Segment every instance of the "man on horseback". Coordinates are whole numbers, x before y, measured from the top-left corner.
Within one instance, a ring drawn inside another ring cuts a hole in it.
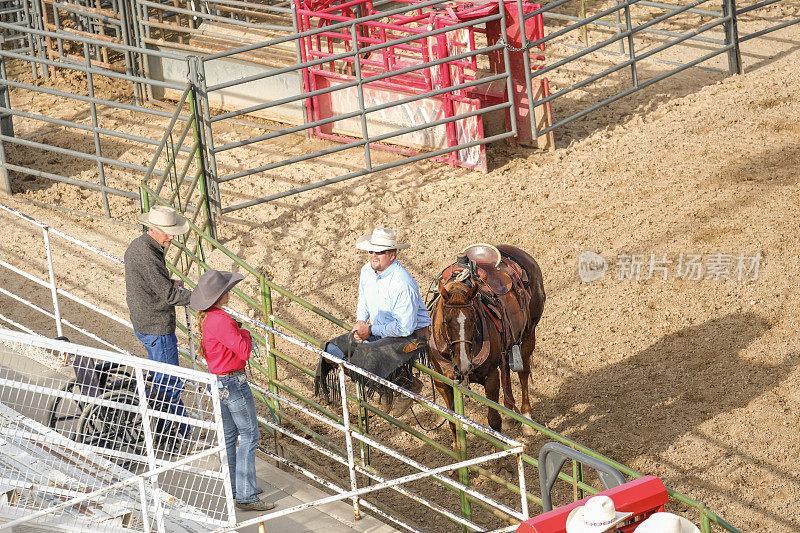
[[[417,283],[397,259],[398,250],[409,248],[408,244],[398,242],[396,232],[388,228],[377,228],[370,234],[364,235],[357,240],[356,247],[369,253],[369,261],[361,268],[356,319],[352,331],[330,340],[325,347],[327,352],[354,364],[416,393],[422,392],[422,383],[410,373],[414,359],[424,350],[431,322],[426,307],[421,299]],[[391,392],[373,382],[366,382],[366,387],[380,394],[380,408],[387,412],[391,409],[395,417],[402,415],[411,404],[411,398],[396,394],[393,403]],[[322,358],[318,364],[315,380],[315,394],[329,400],[329,387],[325,379],[333,366]]]

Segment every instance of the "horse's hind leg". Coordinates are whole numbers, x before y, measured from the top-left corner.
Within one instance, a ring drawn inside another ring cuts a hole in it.
[[[523,370],[518,373],[521,389],[521,401],[520,412],[527,419],[532,420],[529,393],[529,383],[531,358],[535,347],[535,325],[531,332],[524,340],[521,347],[521,353],[523,360]],[[527,424],[523,424],[523,433],[526,435],[532,435],[537,432]]]
[[[500,388],[499,369],[494,369],[486,378],[484,384],[487,399],[497,403],[499,399]],[[499,412],[495,409],[487,407],[488,411],[487,415],[489,427],[498,432],[502,432],[502,418]],[[510,473],[514,472],[516,467],[516,463],[509,455],[504,458],[499,459],[495,468],[496,474],[504,470]]]

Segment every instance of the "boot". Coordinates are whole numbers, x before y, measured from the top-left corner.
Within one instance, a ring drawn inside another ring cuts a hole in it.
[[[275,508],[276,505],[273,503],[267,502],[263,500],[257,500],[253,502],[243,503],[236,502],[236,507],[238,510],[249,511],[268,511]]]
[[[413,402],[413,398],[400,394],[396,394],[396,396],[392,406],[392,414],[395,418],[399,418],[401,416],[409,409]],[[420,394],[423,388],[423,384],[418,378],[413,376],[410,390],[416,394]]]

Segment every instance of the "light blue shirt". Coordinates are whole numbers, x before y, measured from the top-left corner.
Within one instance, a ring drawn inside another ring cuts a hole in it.
[[[388,337],[405,337],[410,335],[416,330],[430,325],[431,321],[419,292],[418,284],[403,266],[396,260],[379,276],[367,262],[361,269],[357,310],[357,320],[371,321],[371,335],[381,338]]]

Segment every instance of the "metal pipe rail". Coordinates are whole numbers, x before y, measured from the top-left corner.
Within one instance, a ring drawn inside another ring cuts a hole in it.
[[[363,111],[359,110],[334,116],[329,118],[310,122],[303,125],[284,129],[217,147],[213,150],[217,153],[290,134],[297,133],[306,129],[361,115]],[[508,73],[495,75],[433,91],[420,95],[416,95],[391,102],[364,108],[363,115],[396,106],[414,102],[432,96],[439,96],[455,90],[459,90],[498,80],[508,79]],[[309,96],[324,94],[348,87],[360,85],[356,82],[352,82],[317,90],[302,96]],[[289,97],[266,104],[260,104],[254,107],[264,108],[292,101],[296,101],[299,97]]]
[[[243,177],[327,155],[380,142],[408,133],[415,132],[471,117],[485,114],[511,107],[512,103],[506,102],[457,115],[440,119],[416,126],[402,129],[375,136],[352,141],[338,146],[294,157],[225,176],[220,177],[216,180],[221,183]],[[458,145],[455,149],[460,149],[481,144],[485,144],[497,139],[504,138],[515,135],[514,131],[505,134],[497,135]],[[424,158],[434,157],[439,154],[451,152],[454,148],[449,147],[442,150],[427,152],[419,155]],[[368,166],[363,172],[374,172],[383,168],[392,168],[388,164],[377,167]],[[256,205],[268,200],[261,198],[247,205]],[[232,211],[241,207],[233,206],[223,210],[223,212]],[[337,178],[332,178],[340,181],[347,178],[341,176]],[[292,190],[298,191],[304,188],[300,187]],[[272,200],[279,196],[272,195]],[[346,175],[352,178],[357,176]],[[388,106],[375,106],[379,107],[390,107]],[[334,183],[327,180],[326,183]],[[310,187],[305,190],[316,187]],[[242,206],[246,204],[238,204]]]
[[[340,53],[324,54],[324,57],[306,58],[295,65],[270,70],[233,80],[227,80],[201,88],[200,95],[207,110],[209,95],[214,92],[339,61],[353,63],[357,78],[299,95],[285,97],[214,116],[208,115],[207,120],[212,125],[227,119],[343,90],[358,89],[359,109],[317,119],[306,118],[302,125],[289,127],[244,139],[235,140],[217,147],[209,143],[211,165],[215,166],[216,154],[229,150],[271,140],[286,135],[310,130],[350,119],[361,119],[362,136],[351,141],[337,137],[343,144],[216,177],[217,184],[233,180],[349,150],[363,148],[365,152],[365,168],[337,177],[305,185],[231,206],[223,206],[218,213],[225,213],[383,170],[399,166],[397,162],[374,166],[371,160],[370,150],[403,136],[415,134],[435,128],[447,127],[464,120],[510,109],[513,105],[511,100],[475,110],[455,113],[442,119],[432,120],[373,136],[369,136],[366,121],[369,114],[408,105],[429,98],[445,97],[460,100],[458,92],[487,83],[504,80],[509,92],[511,85],[509,69],[502,73],[479,79],[463,81],[455,86],[436,89],[387,102],[364,106],[363,87],[378,87],[380,81],[388,81],[394,76],[420,72],[442,65],[502,51],[504,60],[508,64],[508,53],[503,42],[429,61],[425,58],[421,63],[364,77],[361,73],[361,59],[371,53],[389,47],[395,47],[487,23],[498,22],[505,27],[504,4],[499,13],[437,29],[422,29],[384,43],[361,46],[355,28],[358,24],[381,21],[390,16],[441,3],[433,1],[343,21],[301,32],[289,37],[282,37],[236,49],[204,56],[201,61],[205,65],[221,58],[234,56],[238,53],[251,52],[293,40],[299,42],[305,36],[329,35],[338,28],[351,31],[350,50]],[[516,115],[511,113],[511,130],[475,141],[468,140],[446,148],[426,153],[398,148],[391,149],[410,157],[399,163],[403,164],[422,159],[441,156],[517,135]],[[340,38],[349,43],[345,32]]]
[[[738,41],[741,43],[757,38],[790,26],[796,24],[800,23],[800,17],[798,17],[752,33],[743,36],[739,36]],[[742,8],[736,8],[736,17],[764,7],[781,2],[784,0],[764,0]]]
[[[387,170],[410,163],[448,154],[455,150],[464,149],[516,136],[515,132],[506,132],[478,140],[460,144],[453,148],[445,148],[406,157],[401,160],[383,164],[370,168],[352,172],[347,174],[298,187],[282,192],[269,195],[265,197],[229,206],[222,209],[223,214],[250,207],[329,185],[356,178],[380,171]]]
[[[340,487],[326,479],[290,461],[266,448],[259,446],[259,450],[264,453],[272,460],[308,478],[316,483],[333,491],[338,493],[342,493],[346,490]],[[424,531],[416,528],[401,520],[397,517],[364,500],[361,505],[386,521],[397,525],[405,529],[414,533],[424,533]],[[394,489],[399,491],[404,490],[401,486]],[[376,475],[375,480],[381,480],[383,479]],[[310,446],[314,444],[309,441],[305,441]],[[441,510],[447,512],[443,507]]]
[[[152,108],[143,107],[130,104],[72,93],[46,87],[42,87],[28,84],[8,79],[3,79],[2,85],[39,92],[51,95],[75,100],[87,103],[94,103],[116,109],[131,111],[164,118],[171,118],[175,113]],[[189,117],[185,115],[179,115],[179,119],[188,121]]]
[[[380,74],[375,74],[363,79],[344,83],[273,101],[214,116],[211,120],[212,123],[245,114],[296,101],[301,101],[308,98],[387,79],[400,74],[405,74],[457,60],[472,57],[479,54],[486,53],[505,48],[498,44],[440,59],[430,61]],[[430,96],[435,96],[456,90],[472,87],[485,83],[509,77],[508,73],[503,73],[428,92],[404,99],[390,102],[363,109],[364,114],[381,110],[404,103],[409,103]],[[328,63],[336,57],[330,56],[322,59],[304,63],[295,67],[287,67],[278,71],[271,71],[263,77],[269,77],[303,68]],[[307,128],[326,124],[331,121],[340,120],[356,116],[363,111],[360,111],[338,115],[329,119],[314,121],[308,121],[301,126]],[[236,147],[234,142],[224,146]],[[224,150],[220,147],[214,151],[219,152]],[[340,54],[346,56],[349,54]]]
[[[631,24],[630,7],[637,4],[663,8],[661,3],[642,4],[643,0],[624,0],[605,10],[560,29],[534,41],[528,41],[523,35],[523,48],[527,49],[544,44],[577,29],[582,29],[613,13],[624,12],[625,18],[624,30],[611,37],[541,69],[531,70],[526,56],[526,68],[529,72],[528,88],[530,93],[533,78],[552,72],[576,59],[581,58],[617,42],[624,48],[623,43],[628,42],[628,59],[560,90],[535,102],[529,97],[529,109],[532,114],[535,107],[546,105],[578,89],[623,69],[631,68],[632,87],[584,108],[540,130],[532,123],[532,134],[534,138],[552,131],[593,111],[677,73],[724,53],[728,53],[731,72],[740,72],[741,65],[735,28],[735,8],[731,8],[733,0],[724,0],[726,6],[721,14],[711,11],[716,20],[685,33],[680,33],[674,39],[641,54],[636,55],[634,37],[656,25],[683,13],[691,12],[709,0],[699,0],[680,6],[663,7],[668,11],[642,24],[636,25]],[[649,58],[671,47],[693,39],[720,25],[725,25],[726,39],[716,50],[680,65],[669,71],[643,82],[638,81],[637,62]],[[537,15],[543,15],[569,0],[558,0],[522,16],[526,20]],[[617,27],[622,30],[622,23],[615,23]]]
[[[183,55],[149,49],[144,49],[140,47],[86,37],[64,31],[50,31],[44,30],[2,22],[0,22],[0,29],[14,30],[33,35],[73,41],[105,47],[116,50],[157,56],[182,61],[185,59]]]
[[[612,28],[617,30],[621,30],[627,27],[624,23],[607,20],[596,20],[590,24],[606,28]],[[682,35],[678,32],[665,30],[645,29],[638,32],[643,34],[661,36],[674,37]],[[724,40],[707,37],[695,36],[689,39],[693,41],[711,44],[724,44]],[[553,13],[547,13],[549,19],[550,18],[559,20],[580,21],[584,20],[579,17]],[[713,14],[707,16],[721,17],[720,13],[709,12]],[[638,5],[645,5],[644,0],[639,0]],[[699,10],[691,9],[687,11],[694,13]]]
[[[228,17],[224,17],[195,10],[177,7],[176,5],[169,5],[161,4],[147,0],[136,0],[138,4],[160,10],[183,14],[196,18],[217,22],[221,22],[235,26],[263,29],[273,29],[273,26],[263,24],[244,21]],[[276,28],[286,30],[292,27],[274,26]],[[282,9],[282,13],[290,13],[289,9]],[[269,17],[268,13],[264,13],[264,17]],[[264,3],[261,7],[268,7]],[[176,24],[176,29],[181,29]]]
[[[637,62],[648,58],[664,50],[677,43],[683,42],[689,38],[685,33],[680,39],[661,45],[646,52],[638,56],[634,59],[630,59],[574,84],[568,87],[541,99],[536,105],[541,105],[550,102],[561,96],[595,81],[609,74],[631,66]],[[580,56],[590,53],[614,41],[610,39],[580,52]],[[711,22],[696,30],[698,33],[706,30],[725,23],[725,19],[715,21]],[[542,70],[549,71],[570,61],[572,59],[565,59]],[[728,50],[728,47],[724,47],[710,54],[702,57],[708,58]],[[547,133],[543,129],[541,133]]]
[[[424,2],[415,3],[413,8],[406,7],[393,9],[347,21],[333,24],[316,29],[295,33],[295,34],[266,41],[242,47],[203,56],[203,61],[210,61],[216,59],[253,51],[266,46],[272,46],[286,42],[301,39],[305,37],[349,27],[355,22],[362,23],[374,21],[378,21],[379,19],[405,13],[411,10],[420,9],[444,3],[443,0],[428,0]]]
[[[0,105],[0,113],[4,114],[7,113],[12,115],[48,123],[60,125],[65,127],[78,129],[84,131],[101,134],[134,142],[157,146],[161,143],[157,140],[142,136],[129,134],[122,132],[66,120],[49,117],[42,115],[23,111],[7,107]],[[181,147],[181,152],[190,152],[189,147]],[[135,194],[130,197],[139,197]]]
[[[42,280],[31,274],[4,261],[0,260],[0,265],[13,272],[26,278],[39,285],[50,289],[54,311],[52,313],[4,289],[0,288],[3,293],[38,312],[55,320],[58,335],[63,335],[62,323],[120,353],[130,353],[123,349],[89,331],[74,324],[65,319],[61,315],[58,295],[63,296],[76,303],[86,308],[110,319],[122,325],[132,329],[130,322],[75,295],[59,287],[57,281],[53,264],[53,255],[50,243],[50,235],[58,236],[82,248],[117,264],[122,265],[121,260],[93,246],[79,240],[30,217],[4,204],[0,204],[0,210],[39,228],[44,238],[45,257],[49,274],[49,281]]]
[[[390,44],[395,46],[423,38],[431,37],[482,23],[500,19],[502,15],[498,14],[464,22],[392,40],[388,43],[383,43],[360,48],[347,52],[335,54],[288,67],[281,68],[210,86],[206,88],[207,93],[230,87],[259,80],[279,74],[323,64],[342,59],[353,58],[386,48]],[[339,27],[355,27],[357,24],[385,16],[390,11],[381,14],[358,18],[352,20],[298,33],[287,38],[280,38],[261,43],[256,48],[246,47],[251,51],[259,48],[271,46],[290,40],[294,40],[327,32]],[[225,54],[221,53],[202,57],[203,61],[207,62],[216,57],[226,57],[233,54]],[[495,45],[487,48],[496,49],[502,46]],[[468,52],[466,56],[474,55],[478,52]],[[443,0],[437,0],[431,3],[440,4]],[[366,79],[372,82],[372,76]],[[410,70],[417,70],[416,66]],[[422,6],[428,3],[418,4]],[[463,57],[466,54],[458,54]]]
[[[140,429],[146,443],[139,453],[119,452],[116,448],[100,447],[72,440],[66,436],[17,415],[15,425],[4,427],[3,438],[9,445],[56,451],[62,448],[61,459],[66,465],[61,477],[70,480],[71,484],[53,484],[45,470],[58,467],[58,459],[49,460],[29,477],[16,479],[4,474],[2,482],[23,491],[34,490],[58,496],[55,500],[31,498],[17,504],[17,518],[0,525],[0,530],[10,529],[48,515],[61,519],[64,524],[80,528],[81,522],[73,522],[75,515],[60,512],[86,501],[93,501],[93,515],[101,517],[106,495],[115,492],[119,498],[123,487],[138,485],[137,497],[127,493],[119,502],[138,515],[143,530],[170,531],[178,519],[214,527],[235,524],[235,510],[228,469],[225,465],[225,448],[218,389],[212,386],[216,380],[211,374],[132,356],[0,329],[0,341],[5,345],[34,348],[57,359],[60,354],[74,354],[99,362],[113,362],[130,371],[135,387],[124,390],[125,402],[62,390],[67,383],[66,378],[51,378],[42,385],[28,383],[20,373],[14,372],[0,378],[8,399],[4,401],[9,412],[15,408],[35,408],[52,398],[73,399],[88,407],[100,406],[107,411],[130,413],[130,421],[137,420],[127,430]],[[174,376],[186,383],[188,388],[208,390],[208,403],[199,412],[200,418],[172,416],[149,404],[144,382],[146,374],[154,372]],[[203,443],[208,445],[205,449],[190,452],[181,457],[157,457],[154,444],[157,433],[151,426],[154,420],[168,419],[191,425],[199,436],[201,427],[209,431]],[[111,461],[131,456],[144,466],[142,473],[132,473]],[[180,479],[160,474],[180,471],[191,473],[195,480],[194,487],[179,486]],[[180,488],[191,503],[177,501],[170,495]],[[116,445],[127,431],[109,435]]]
[[[108,77],[170,89],[179,90],[184,89],[184,86],[179,84],[161,81],[139,76],[130,75],[107,69],[103,69],[91,67],[76,61],[59,61],[20,54],[0,49],[0,55],[24,61],[56,67],[60,67],[83,72],[86,74],[96,74]]]
[[[45,116],[46,111],[39,114],[11,109],[9,102],[0,102],[7,116],[11,116],[64,126],[89,133],[94,136],[94,153],[86,152],[45,142],[38,142],[3,133],[0,144],[10,143],[91,161],[97,164],[99,183],[81,180],[40,169],[15,164],[6,160],[5,150],[0,150],[0,163],[3,167],[3,189],[10,193],[11,184],[7,172],[12,171],[85,187],[100,193],[104,213],[107,218],[111,217],[108,194],[128,198],[138,198],[135,192],[107,186],[105,177],[106,165],[138,173],[147,171],[147,167],[104,155],[104,147],[109,137],[133,142],[149,150],[154,146],[159,147],[158,141],[141,136],[106,129],[99,126],[98,106],[178,120],[187,120],[180,107],[173,113],[126,103],[106,100],[95,96],[95,79],[98,75],[108,79],[129,81],[134,85],[133,97],[137,99],[136,87],[142,86],[176,90],[182,90],[185,86],[179,84],[154,80],[138,75],[135,69],[122,72],[103,67],[104,63],[92,59],[89,46],[101,46],[105,50],[124,54],[129,64],[132,51],[136,51],[135,57],[144,58],[150,55],[167,59],[184,59],[180,55],[154,50],[144,50],[121,43],[91,38],[66,31],[49,31],[15,25],[0,23],[0,29],[18,29],[32,36],[57,41],[62,46],[65,41],[83,44],[84,52],[83,62],[64,56],[58,51],[58,56],[50,58],[33,54],[24,54],[9,50],[0,50],[0,61],[4,58],[15,59],[31,63],[34,67],[66,69],[85,74],[88,95],[32,85],[4,79],[3,84],[6,88],[23,89],[87,103],[91,124]],[[192,147],[180,146],[178,152],[194,155]]]

